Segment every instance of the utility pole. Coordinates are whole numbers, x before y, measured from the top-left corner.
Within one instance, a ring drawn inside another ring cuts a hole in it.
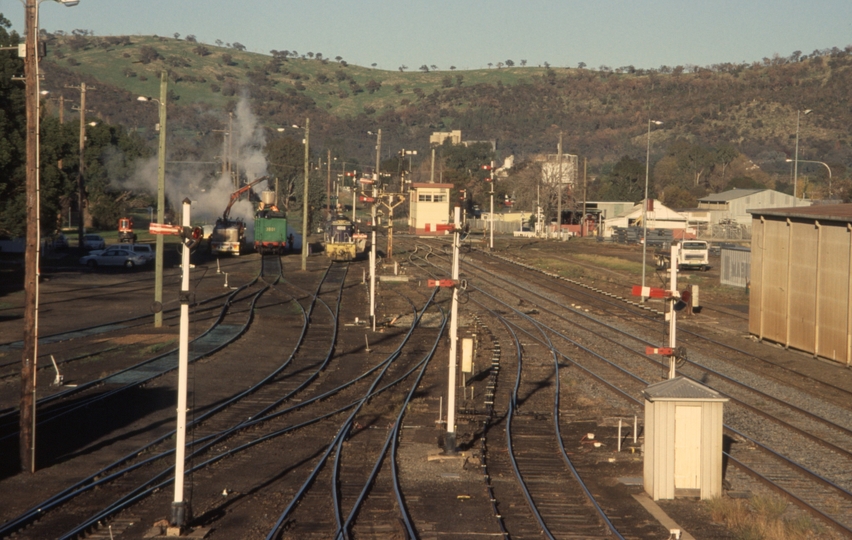
[[[158,168],[157,201],[157,221],[161,226],[165,221],[165,184],[166,142],[167,101],[167,71],[161,71],[160,94],[158,106],[159,116]],[[164,240],[162,235],[157,235],[156,241],[155,264],[155,290],[154,294],[155,316],[154,327],[159,328],[163,325],[162,301],[164,254]]]
[[[370,267],[370,309],[371,329],[375,332],[376,321],[375,308],[375,285],[376,281],[375,277],[377,264],[376,263],[377,258],[376,247],[376,218],[377,214],[376,209],[378,196],[376,183],[374,182],[372,192],[373,201],[371,209],[371,244]]]
[[[676,378],[676,356],[673,351],[676,351],[676,317],[675,304],[678,300],[678,296],[673,296],[668,303],[669,305],[670,322],[669,331],[669,347],[672,351],[670,358],[669,379]],[[677,280],[678,266],[679,244],[673,243],[671,247],[670,256],[670,284],[669,289],[673,294],[677,295]]]
[[[431,150],[431,160],[430,179],[430,183],[434,183],[435,167],[435,157],[436,151],[434,147]]]
[[[309,118],[306,118],[305,125],[305,135],[304,144],[305,148],[304,167],[303,211],[302,222],[302,251],[301,270],[305,272],[307,268],[308,246],[308,239],[309,233],[308,229],[309,197]]]
[[[331,151],[329,148],[327,151],[327,194],[326,205],[328,219],[331,219],[332,215],[331,198]]]
[[[84,157],[86,134],[86,95],[88,90],[94,90],[94,87],[89,87],[83,82],[79,87],[75,86],[69,86],[67,87],[80,90],[79,125],[79,134],[78,153],[79,157],[77,187],[77,197],[79,213],[78,232],[78,249],[82,252],[83,248],[84,224],[85,186],[84,181],[85,161]]]
[[[405,201],[405,195],[399,194],[400,199],[395,203],[393,202],[394,194],[386,193],[387,201],[382,200],[382,204],[387,208],[389,213],[387,231],[387,250],[386,257],[391,260],[393,256],[393,243],[394,217],[394,209]]]
[[[233,129],[233,112],[229,112],[228,135],[227,158],[227,170],[228,176],[235,189],[239,189],[239,185],[238,179],[234,177],[232,162],[232,151]]]
[[[559,135],[558,152],[558,182],[557,186],[558,192],[557,221],[557,238],[561,240],[562,201],[562,131]]]
[[[38,160],[39,104],[37,42],[37,0],[25,0],[25,56],[26,156],[26,212],[25,295],[23,348],[21,370],[21,391],[19,425],[19,454],[21,470],[35,473],[35,457],[36,389],[38,342],[38,282],[40,258],[39,203],[39,165]]]
[[[583,208],[582,219],[583,221],[582,236],[585,237],[587,233],[586,226],[586,217],[587,195],[587,175],[586,177],[587,169],[587,159],[588,158],[584,157],[583,194]]]

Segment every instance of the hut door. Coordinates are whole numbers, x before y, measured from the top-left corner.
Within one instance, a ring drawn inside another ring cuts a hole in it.
[[[675,468],[674,473],[675,489],[700,489],[701,437],[701,407],[691,406],[675,406]]]

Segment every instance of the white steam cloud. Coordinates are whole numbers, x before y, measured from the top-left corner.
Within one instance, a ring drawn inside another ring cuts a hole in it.
[[[231,194],[236,190],[233,180],[227,173],[222,174],[209,186],[209,176],[197,168],[166,163],[166,195],[171,206],[179,212],[181,201],[188,197],[192,202],[192,223],[214,223],[217,218],[222,216],[229,202]],[[230,154],[233,174],[240,179],[241,186],[267,174],[267,163],[263,150],[266,143],[265,135],[250,107],[247,97],[243,95],[237,106],[232,123]],[[158,159],[154,157],[148,160],[141,160],[131,178],[119,187],[147,191],[153,194],[157,193]],[[230,219],[243,218],[249,230],[253,224],[254,204],[243,198],[232,205]],[[222,146],[216,153],[220,156],[228,156],[228,144],[224,140]],[[266,183],[262,182],[252,188],[256,194],[266,189]]]

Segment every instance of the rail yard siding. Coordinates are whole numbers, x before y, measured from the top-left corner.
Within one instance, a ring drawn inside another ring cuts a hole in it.
[[[851,366],[850,331],[852,323],[852,207],[849,216],[817,215],[818,207],[809,207],[806,211],[814,216],[802,215],[804,209],[790,209],[792,216],[755,214],[751,258],[750,331],[751,335]]]

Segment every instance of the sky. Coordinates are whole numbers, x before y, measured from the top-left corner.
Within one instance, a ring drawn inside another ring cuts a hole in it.
[[[394,70],[404,65],[415,71],[423,64],[445,70],[454,65],[458,70],[487,68],[489,63],[526,60],[529,66],[577,67],[581,61],[591,68],[632,66],[645,69],[666,66],[751,62],[799,51],[806,55],[817,49],[852,46],[852,0],[351,0],[80,0],[76,7],[66,7],[47,0],[40,4],[40,27],[49,31],[93,30],[95,35],[195,35],[198,41],[212,44],[218,39],[226,43],[241,42],[249,51],[267,54],[273,49],[317,53],[332,59],[339,55],[350,64]],[[21,33],[24,12],[22,0],[0,0],[0,11]]]

